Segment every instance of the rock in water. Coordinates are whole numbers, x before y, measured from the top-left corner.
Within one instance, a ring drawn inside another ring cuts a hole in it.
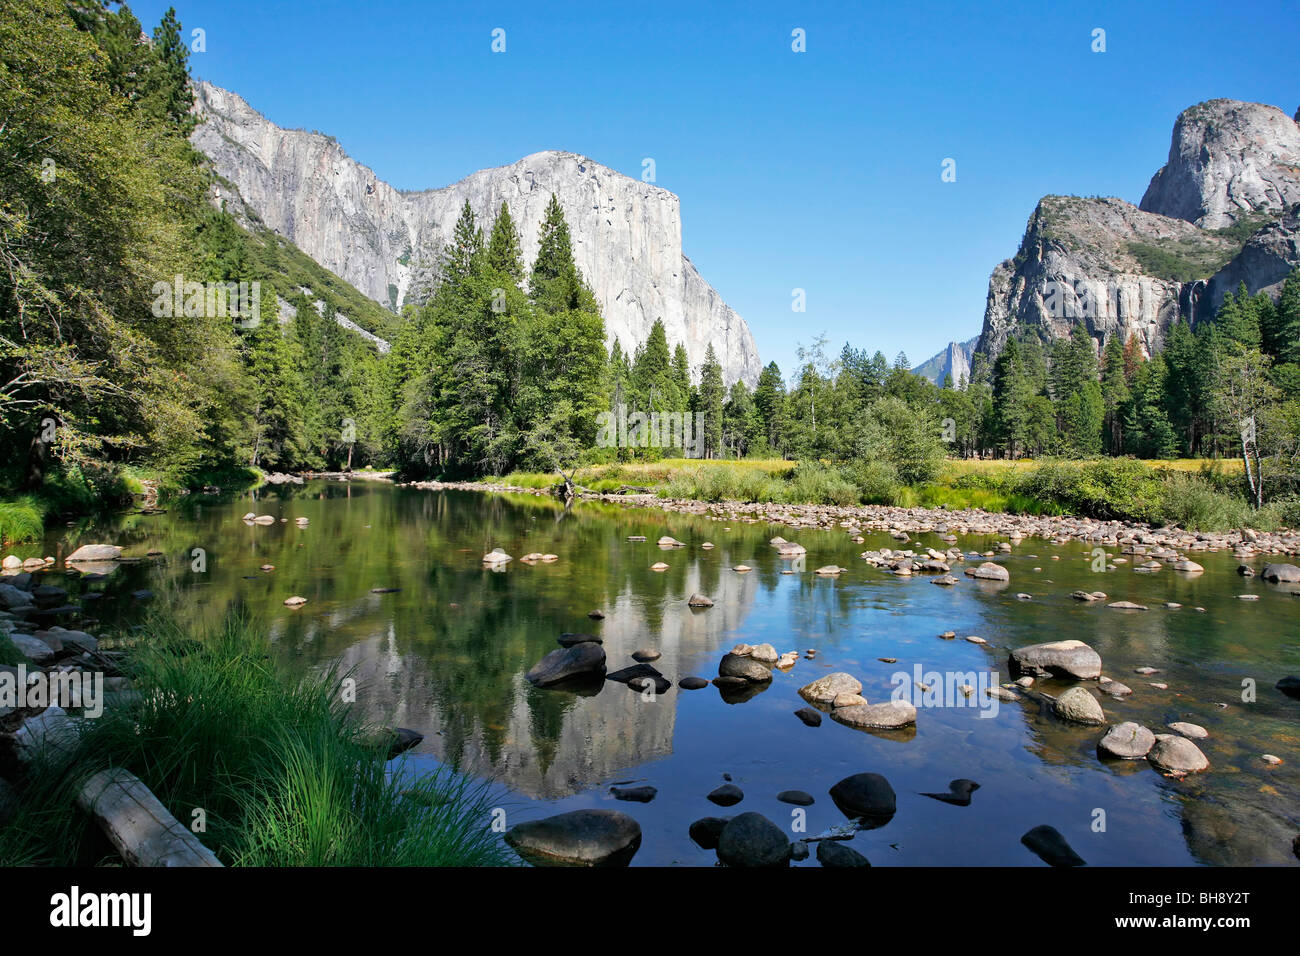
[[[582,642],[568,648],[561,648],[550,652],[526,674],[526,678],[537,687],[549,687],[572,679],[603,674],[606,656],[602,646],[589,642]]]
[[[1171,774],[1184,774],[1205,771],[1209,766],[1209,762],[1202,751],[1189,739],[1175,734],[1158,734],[1154,745],[1147,755],[1148,761],[1158,769]]]
[[[720,806],[727,807],[735,805],[744,799],[743,790],[731,783],[727,783],[718,787],[707,795],[707,799]]]
[[[119,560],[121,556],[122,547],[100,544],[82,545],[66,558],[65,563],[69,564],[114,561]]]
[[[424,735],[411,729],[398,727],[391,730],[387,753],[387,758],[391,760],[408,750],[413,748],[423,741]]]
[[[857,704],[833,709],[831,713],[832,720],[845,725],[861,729],[891,730],[909,726],[916,722],[916,707],[909,702],[902,700],[891,700],[877,704]]]
[[[1292,564],[1266,564],[1261,575],[1265,581],[1273,583],[1300,583],[1300,568]]]
[[[808,726],[813,727],[821,726],[822,716],[820,712],[812,708],[805,707],[799,709],[794,712],[797,717]]]
[[[780,792],[777,796],[777,799],[782,802],[797,806],[809,806],[814,804],[815,800],[812,795],[800,790],[788,790]]]
[[[846,777],[833,786],[829,792],[834,804],[849,818],[861,820],[868,829],[881,827],[892,818],[896,811],[896,794],[886,778],[879,774],[867,772]]]
[[[922,795],[956,806],[970,806],[973,792],[980,788],[979,784],[972,780],[961,778],[950,781],[948,793],[923,793]]]
[[[1075,723],[1095,725],[1105,724],[1105,716],[1100,704],[1093,695],[1083,688],[1078,686],[1070,688],[1057,698],[1053,705],[1054,712],[1063,719]]]
[[[716,849],[720,835],[731,818],[713,817],[706,817],[692,823],[689,828],[689,836],[697,845],[706,850],[712,850]]]
[[[1102,661],[1096,651],[1082,641],[1074,640],[1065,640],[1027,646],[1012,651],[1009,657],[1009,665],[1013,674],[1025,674],[1037,677],[1055,676],[1086,680],[1098,679],[1101,675]]]
[[[716,850],[718,859],[726,865],[736,867],[766,868],[779,867],[788,865],[791,850],[790,843],[782,829],[759,813],[747,811],[730,820],[723,829],[718,839]]]
[[[505,833],[505,840],[525,861],[537,866],[626,866],[641,844],[642,835],[640,826],[634,819],[618,811],[602,809],[583,809],[519,824]]]
[[[1003,566],[991,561],[986,561],[973,568],[967,568],[964,573],[968,576],[978,579],[1008,582],[1010,577],[1009,571]]]
[[[799,690],[799,694],[810,703],[829,705],[841,694],[860,694],[862,687],[861,682],[850,674],[837,672],[825,676],[806,685]]]
[[[583,643],[603,644],[602,637],[585,634],[569,632],[564,632],[559,635],[557,642],[564,647],[571,647]]]
[[[1098,750],[1105,755],[1119,759],[1133,760],[1145,758],[1155,743],[1155,736],[1152,731],[1134,722],[1129,721],[1112,726],[1098,743]]]
[[[739,678],[751,683],[769,682],[772,678],[771,670],[751,657],[727,653],[720,662],[718,672],[720,678]]]
[[[695,608],[708,608],[714,606],[714,601],[705,596],[695,593],[688,600],[688,606]]]
[[[1075,853],[1063,836],[1053,827],[1041,824],[1022,835],[1021,842],[1045,862],[1054,867],[1072,867],[1086,865],[1084,860]]]
[[[633,802],[648,803],[657,795],[657,788],[648,785],[635,787],[612,787],[610,792],[617,800]]]
[[[1279,680],[1275,686],[1280,691],[1284,694],[1293,698],[1300,699],[1300,676],[1289,675]]]
[[[867,858],[857,851],[839,841],[827,840],[818,842],[816,854],[819,862],[824,868],[859,868],[872,866]]]

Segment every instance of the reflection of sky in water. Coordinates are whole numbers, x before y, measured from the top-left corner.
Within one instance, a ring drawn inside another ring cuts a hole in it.
[[[99,533],[138,554],[159,547],[166,560],[125,567],[101,585],[103,618],[128,622],[138,611],[121,596],[148,585],[197,623],[241,605],[270,621],[278,653],[301,666],[354,668],[367,717],[421,730],[427,739],[408,759],[413,769],[451,759],[511,789],[504,802],[515,818],[586,806],[618,807],[639,819],[646,835],[635,863],[712,863],[686,836],[694,818],[755,810],[789,826],[793,808],[774,799],[782,789],[805,789],[818,799],[806,812],[810,835],[842,822],[826,791],[843,776],[867,770],[885,774],[899,795],[896,818],[853,842],[876,864],[1037,864],[1018,838],[1037,823],[1054,825],[1091,865],[1286,862],[1300,819],[1296,704],[1272,690],[1279,676],[1300,672],[1300,602],[1273,587],[1237,577],[1231,555],[1197,555],[1206,575],[1091,573],[1086,548],[1025,541],[1006,559],[1013,585],[1000,589],[965,579],[950,589],[866,567],[859,551],[899,545],[882,534],[858,546],[840,532],[801,531],[583,504],[559,522],[552,502],[320,482],[225,503],[184,502],[165,516],[130,518]],[[1071,637],[1087,641],[1102,654],[1106,674],[1134,688],[1127,701],[1100,698],[1109,720],[1137,720],[1158,732],[1180,718],[1207,726],[1211,772],[1180,783],[1165,780],[1144,764],[1101,764],[1094,749],[1102,729],[1064,726],[1031,702],[1003,703],[991,720],[976,707],[921,708],[914,734],[878,737],[833,723],[810,729],[794,717],[798,687],[833,670],[853,673],[871,702],[887,700],[897,671],[976,672],[995,666],[1004,681],[1007,647]],[[652,702],[611,681],[593,696],[536,690],[522,678],[564,630],[601,634],[611,670],[632,664],[631,652],[646,646],[664,654],[654,665],[674,682],[690,674],[712,679],[720,656],[737,641],[817,653],[744,703],[725,703],[716,689],[672,691]],[[849,569],[837,579],[794,573],[766,543],[776,533],[809,547],[808,569],[835,562]],[[497,545],[513,555],[553,550],[559,563],[485,571],[480,556]],[[1077,587],[1147,604],[1147,613],[1123,613],[1069,599]],[[982,784],[968,808],[925,797],[960,776]],[[616,803],[607,793],[610,783],[642,781],[660,789],[651,804]],[[747,799],[723,812],[703,798],[729,772]],[[305,531],[288,524],[249,528],[238,517],[249,510],[312,521]],[[208,572],[193,574],[187,557],[194,546],[206,549]],[[715,608],[692,611],[684,602],[696,590],[715,599]],[[1242,678],[1258,681],[1259,702],[1240,703]],[[46,553],[67,553],[76,533],[45,542]],[[665,552],[653,543],[665,532],[690,546]],[[281,602],[292,593],[309,598],[306,608],[290,612]],[[1287,761],[1269,770],[1258,757],[1266,751]],[[1147,663],[1163,671],[1152,679],[1132,673]],[[1098,809],[1105,812],[1106,832],[1093,832]],[[1235,600],[1245,590],[1262,595],[1258,603]],[[970,633],[986,638],[987,648],[961,640]],[[967,552],[995,540],[966,538]],[[660,559],[671,565],[665,574],[648,571]],[[944,545],[930,536],[909,546]]]

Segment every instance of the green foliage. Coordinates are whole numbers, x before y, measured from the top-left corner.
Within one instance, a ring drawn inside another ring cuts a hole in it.
[[[42,535],[47,507],[46,503],[30,495],[8,500],[0,499],[0,543],[13,543],[36,540]]]
[[[227,865],[480,865],[504,863],[506,854],[487,826],[489,816],[483,790],[448,771],[417,779],[400,764],[391,773],[386,761],[387,737],[383,729],[364,725],[342,701],[335,672],[294,681],[269,661],[265,636],[245,620],[231,619],[197,641],[173,622],[159,618],[149,623],[150,643],[132,649],[132,679],[143,700],[136,708],[112,708],[86,725],[71,755],[50,757],[31,778],[14,825],[0,831],[0,860],[36,858],[54,865],[86,864],[91,825],[72,803],[82,781],[106,766],[124,767],[137,775],[179,819],[189,820],[188,808],[203,807],[208,815],[204,841]]]

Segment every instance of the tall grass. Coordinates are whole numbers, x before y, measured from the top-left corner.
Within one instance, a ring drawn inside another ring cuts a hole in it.
[[[14,543],[39,539],[43,533],[46,505],[35,497],[26,496],[13,499],[0,500],[0,543]]]
[[[260,630],[234,617],[197,643],[167,619],[151,622],[149,642],[132,651],[132,677],[143,701],[133,709],[111,709],[86,725],[73,754],[63,759],[46,759],[33,771],[19,819],[0,833],[0,861],[38,858],[55,866],[92,862],[102,846],[72,802],[78,787],[90,774],[109,766],[124,766],[141,778],[180,821],[189,824],[195,807],[204,810],[207,829],[201,838],[227,865],[500,865],[509,858],[491,829],[485,787],[447,771],[419,778],[388,766],[386,734],[365,725],[341,699],[337,673],[292,680],[271,662]]]

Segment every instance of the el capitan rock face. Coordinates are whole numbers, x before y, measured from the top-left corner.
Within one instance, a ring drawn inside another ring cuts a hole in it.
[[[1258,212],[1281,213],[1300,201],[1300,124],[1276,107],[1227,99],[1214,99],[1188,108],[1176,120],[1167,164],[1153,176],[1140,205],[1142,210],[1182,219],[1206,229],[1224,228]]]
[[[346,154],[336,140],[318,133],[283,129],[266,119],[237,95],[207,83],[195,83],[196,109],[202,120],[191,139],[212,160],[217,172],[233,183],[248,206],[271,228],[374,300],[395,309],[430,286],[435,257],[449,241],[462,206],[467,200],[487,232],[502,202],[507,202],[520,232],[526,266],[537,251],[538,228],[552,191],[557,196],[571,229],[575,261],[601,304],[609,344],[616,338],[627,353],[645,340],[656,318],[663,320],[670,345],[683,342],[693,369],[697,371],[712,343],[728,383],[741,379],[754,386],[762,366],[749,327],[702,278],[682,250],[680,204],[677,195],[568,152],[541,151],[504,167],[481,170],[446,188],[400,193]]]

